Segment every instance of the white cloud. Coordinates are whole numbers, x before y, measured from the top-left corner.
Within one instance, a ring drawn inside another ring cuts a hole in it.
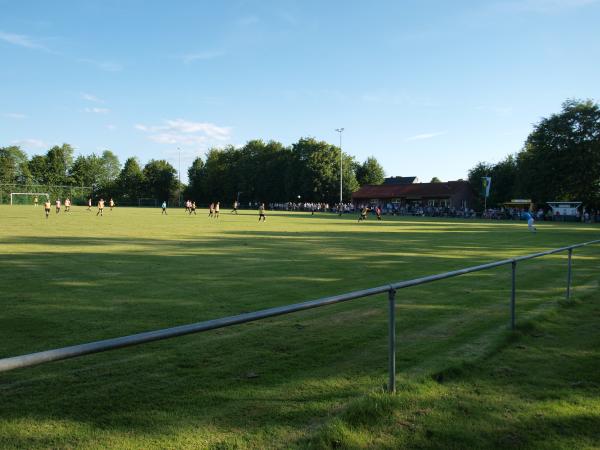
[[[105,114],[109,113],[110,110],[107,108],[91,107],[87,107],[83,110],[88,113]]]
[[[425,133],[412,136],[405,139],[405,142],[415,141],[422,140],[430,139],[435,137],[443,135],[447,133],[446,131],[442,131],[444,132],[439,132]]]
[[[24,35],[16,34],[12,33],[8,33],[0,31],[0,40],[1,40],[10,44],[32,49],[47,50],[45,46],[37,40],[28,36]]]
[[[161,144],[176,145],[204,145],[213,142],[223,142],[229,140],[231,131],[230,127],[222,127],[211,123],[203,122],[194,122],[182,119],[165,120],[163,125],[153,126],[149,126],[141,124],[136,124],[134,128],[148,134],[148,139]]]
[[[17,140],[12,142],[12,145],[17,145],[21,147],[35,149],[44,148],[49,146],[43,141],[38,139],[27,138],[29,139],[27,139]]]
[[[113,124],[110,124],[106,125],[106,128],[111,131],[113,131],[117,129],[117,126]]]
[[[83,58],[78,60],[80,62],[86,63],[94,66],[102,70],[110,72],[117,72],[122,70],[123,68],[121,64],[111,61],[101,61],[87,58]]]
[[[211,60],[223,56],[225,53],[221,51],[203,51],[201,52],[191,53],[185,54],[179,57],[183,62],[187,64],[191,63],[195,61],[205,60]]]
[[[104,103],[104,101],[93,95],[88,93],[81,93],[81,96],[84,100],[97,103]]]
[[[4,113],[3,116],[8,118],[15,119],[24,119],[27,117],[26,115],[21,113],[16,113],[13,112],[9,113]]]

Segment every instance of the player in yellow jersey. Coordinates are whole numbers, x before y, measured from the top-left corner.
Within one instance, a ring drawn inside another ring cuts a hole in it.
[[[50,212],[51,206],[50,200],[48,198],[44,204],[45,215],[47,219],[48,217]]]
[[[103,216],[103,211],[105,203],[105,201],[101,198],[98,202],[98,210],[97,215]]]

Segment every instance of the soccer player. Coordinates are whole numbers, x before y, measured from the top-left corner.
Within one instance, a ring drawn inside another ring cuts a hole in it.
[[[220,206],[220,202],[217,202],[215,206],[214,214],[215,214],[214,218],[219,218]]]
[[[64,204],[65,208],[65,213],[70,212],[71,200],[67,197],[65,200]]]
[[[362,208],[360,216],[358,220],[358,222],[364,221],[367,219],[367,215],[369,211],[369,210],[366,206]]]
[[[189,214],[191,215],[193,211],[194,216],[195,214],[196,216],[196,209],[197,207],[195,201],[192,201],[190,206],[190,210]]]
[[[209,214],[208,216],[209,218],[214,217],[214,203],[211,203],[209,206]]]
[[[235,200],[233,204],[233,208],[231,212],[232,213],[238,214],[238,208],[239,204],[237,200]]]
[[[261,203],[259,207],[259,222],[260,222],[262,218],[263,223],[264,222],[266,221],[265,211],[265,207],[264,203]]]
[[[92,204],[92,200],[91,196],[88,200],[88,206],[87,210],[90,211],[91,211]]]
[[[115,206],[115,203],[113,199],[111,197],[109,201],[110,211],[112,211],[114,206]]]
[[[37,207],[38,205],[38,197],[36,196],[34,196],[34,207]]]
[[[381,213],[382,213],[381,209],[378,205],[375,210],[376,216],[377,216],[377,220],[381,221],[382,219]]]
[[[165,201],[164,200],[161,206],[162,210],[161,216],[162,215],[168,215],[167,212],[167,202]]]
[[[105,205],[105,201],[101,198],[98,202],[98,210],[97,215],[103,216],[103,210]]]
[[[56,203],[56,214],[60,213],[61,205],[61,200],[59,199],[57,199],[55,205]]]
[[[186,212],[190,214],[191,214],[191,207],[190,200],[186,200],[185,205],[185,212]]]
[[[51,204],[49,199],[48,198],[44,204],[45,215],[47,219],[50,213]]]
[[[525,212],[523,215],[523,216],[527,221],[528,226],[528,230],[531,232],[537,232],[537,230],[535,226],[534,225],[534,219],[531,213],[529,212]]]

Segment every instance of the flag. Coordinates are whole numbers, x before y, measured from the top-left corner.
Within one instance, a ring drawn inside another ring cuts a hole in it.
[[[483,194],[486,199],[487,197],[488,199],[490,190],[491,184],[491,177],[482,177]]]

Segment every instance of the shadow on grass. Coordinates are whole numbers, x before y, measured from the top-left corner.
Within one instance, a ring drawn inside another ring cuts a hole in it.
[[[303,445],[292,429],[310,430],[350,400],[381,385],[386,376],[386,300],[381,296],[272,320],[31,369],[0,375],[0,444],[16,447],[94,445],[98,438],[128,436],[140,445],[161,447],[185,433],[195,433],[211,445],[235,440],[237,429],[257,443],[268,443],[271,435]],[[297,241],[292,233],[261,231],[228,233],[228,239],[191,239],[175,242],[150,239],[110,238],[43,238],[52,251],[0,255],[0,279],[5,287],[0,332],[4,356],[214,318],[329,295],[459,267],[453,259],[440,258],[435,246],[420,233],[410,233],[410,247],[394,233],[307,233]],[[470,275],[473,294],[465,295],[465,285],[454,281],[420,288],[400,296],[398,310],[399,372],[424,374],[463,360],[476,360],[487,353],[487,343],[502,336],[506,323],[506,293],[489,283],[491,274]],[[562,267],[549,259],[541,272],[534,265],[528,274],[540,295],[548,297],[546,279]],[[32,238],[5,238],[4,250],[30,243]],[[498,249],[477,245],[482,260]],[[64,433],[44,434],[42,430],[55,428],[66,423]],[[403,264],[403,272],[395,277],[394,264]],[[496,281],[506,288],[508,273]],[[513,243],[502,250],[510,252],[517,248]],[[591,276],[580,267],[578,276]],[[95,251],[80,251],[90,244]],[[452,244],[458,248],[469,239]],[[32,284],[46,289],[27,289]],[[123,245],[136,250],[118,250]]]

